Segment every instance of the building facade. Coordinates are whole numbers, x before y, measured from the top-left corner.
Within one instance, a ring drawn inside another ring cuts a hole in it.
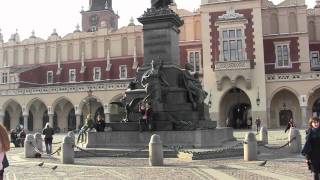
[[[202,0],[201,10],[204,80],[204,84],[207,91],[212,91],[212,105],[211,109],[212,115],[218,122],[218,126],[230,126],[236,128],[245,128],[250,124],[248,120],[253,119],[260,118],[263,125],[272,128],[278,128],[286,125],[289,119],[293,118],[298,127],[306,127],[309,116],[320,116],[319,61],[319,14],[319,0],[313,9],[308,9],[304,0],[285,0],[277,5],[267,0],[248,0],[236,1],[230,0],[222,2],[217,0]]]
[[[134,80],[137,68],[143,64],[143,34],[141,25],[135,25],[133,19],[124,27],[118,28],[119,15],[113,11],[111,0],[90,0],[88,11],[82,11],[82,31],[79,26],[72,32],[61,38],[55,29],[46,40],[36,36],[33,31],[29,39],[20,40],[18,32],[13,34],[8,42],[4,42],[2,35],[0,35],[0,123],[4,124],[8,130],[14,128],[19,124],[23,124],[28,131],[38,131],[43,128],[46,122],[50,122],[54,128],[63,132],[80,128],[83,123],[83,119],[90,113],[95,116],[99,114],[105,117],[107,122],[121,120],[123,109],[109,103],[119,101],[130,82]],[[190,56],[197,70],[201,71],[201,46],[200,13],[183,10],[178,10],[174,3],[172,9],[181,15],[185,20],[185,24],[180,35],[182,40],[180,46],[181,64],[185,64]],[[193,29],[189,33],[188,29]]]
[[[320,116],[320,6],[320,2],[312,9],[308,9],[304,0],[285,0],[277,5],[267,0],[228,0],[222,2],[218,0],[202,0],[199,9],[193,12],[177,8],[177,4],[172,4],[171,9],[181,16],[185,23],[180,29],[180,62],[181,68],[188,62],[194,65],[194,72],[199,72],[205,89],[210,94],[205,101],[210,103],[210,116],[220,127],[247,128],[251,118],[253,125],[256,118],[260,118],[264,126],[271,128],[278,128],[286,125],[289,119],[293,118],[298,127],[306,127],[309,116]],[[113,11],[111,0],[91,0],[87,11],[82,11],[82,31],[79,26],[72,32],[61,38],[55,30],[46,40],[35,36],[34,31],[28,39],[20,40],[18,33],[13,34],[7,43],[0,34],[0,121],[10,130],[20,123],[30,131],[38,131],[48,122],[61,131],[78,129],[83,124],[83,117],[90,113],[95,115],[102,114],[108,122],[121,120],[123,110],[109,103],[120,100],[130,81],[134,80],[136,71],[143,62],[143,30],[141,25],[135,25],[132,19],[127,26],[118,28],[118,20],[120,16]]]

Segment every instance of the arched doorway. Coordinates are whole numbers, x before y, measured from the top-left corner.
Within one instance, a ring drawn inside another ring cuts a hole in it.
[[[4,119],[4,125],[8,131],[11,129],[10,119],[10,115],[8,111],[6,109]]]
[[[293,118],[293,114],[291,110],[281,110],[279,113],[280,122],[280,126],[287,126],[288,123],[291,118]]]
[[[248,114],[249,108],[250,110],[250,105],[245,103],[240,103],[233,105],[230,109],[228,118],[229,120],[229,122],[227,122],[227,127],[232,127],[236,129],[243,129],[248,128],[248,118],[250,118]]]
[[[320,98],[318,98],[314,103],[312,107],[312,116],[315,117],[319,117],[320,119]]]
[[[75,109],[73,108],[69,111],[68,116],[68,131],[71,131],[76,129],[76,120]]]
[[[242,129],[247,128],[249,127],[247,123],[251,116],[251,105],[250,100],[246,93],[242,90],[240,88],[234,87],[236,88],[232,88],[228,91],[225,94],[221,100],[220,105],[220,121],[219,119],[220,126],[232,127],[236,129]]]
[[[301,116],[301,110],[299,100],[297,96],[294,92],[294,91],[288,88],[282,88],[282,89],[275,93],[274,94],[271,100],[270,107],[270,118],[268,123],[268,127],[273,128],[279,128],[287,125],[288,121],[289,121],[291,117],[295,123],[297,127],[301,127],[302,123]]]

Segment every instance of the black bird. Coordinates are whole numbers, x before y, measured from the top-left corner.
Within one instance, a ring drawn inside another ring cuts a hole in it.
[[[56,166],[58,165],[54,166],[50,169],[54,170],[57,169],[58,166]]]
[[[261,163],[257,165],[259,166],[265,166],[267,162],[267,160],[266,160]]]
[[[44,165],[44,162],[42,162],[37,165],[41,167]]]

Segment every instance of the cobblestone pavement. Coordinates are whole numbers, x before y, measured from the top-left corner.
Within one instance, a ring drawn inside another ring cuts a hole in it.
[[[5,172],[5,179],[54,179],[72,180],[75,179],[110,179],[114,180],[131,179],[137,180],[144,179],[150,179],[155,180],[159,179],[192,180],[220,179],[227,180],[237,179],[250,180],[271,180],[275,179],[290,180],[312,179],[312,176],[304,163],[302,155],[289,153],[287,148],[277,149],[270,149],[260,146],[259,149],[258,161],[251,161],[249,162],[243,161],[243,157],[224,158],[218,159],[202,160],[188,161],[175,158],[168,158],[164,160],[164,166],[158,167],[150,167],[148,164],[148,159],[142,158],[109,158],[105,157],[75,158],[75,164],[71,165],[61,164],[58,156],[29,159],[24,158],[24,152],[23,148],[12,148],[8,155],[10,166]],[[286,143],[288,135],[282,130],[269,130],[269,142],[268,146],[273,146],[277,147]],[[242,141],[247,131],[242,130],[233,132],[238,141]],[[55,135],[55,143],[63,138],[63,134]],[[266,166],[259,166],[257,165],[267,159]],[[303,130],[301,130],[302,140],[305,135]],[[37,165],[41,162],[45,162],[42,167]],[[55,170],[51,170],[53,166],[58,166]],[[59,146],[58,144],[53,148],[55,149]]]

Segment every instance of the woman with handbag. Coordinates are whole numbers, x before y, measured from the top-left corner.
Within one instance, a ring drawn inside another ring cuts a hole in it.
[[[3,162],[1,163],[0,164],[0,180],[2,180],[3,179],[4,169],[9,166],[9,163],[6,156],[6,152],[10,150],[10,143],[8,134],[6,128],[2,125],[0,123],[0,162]]]

